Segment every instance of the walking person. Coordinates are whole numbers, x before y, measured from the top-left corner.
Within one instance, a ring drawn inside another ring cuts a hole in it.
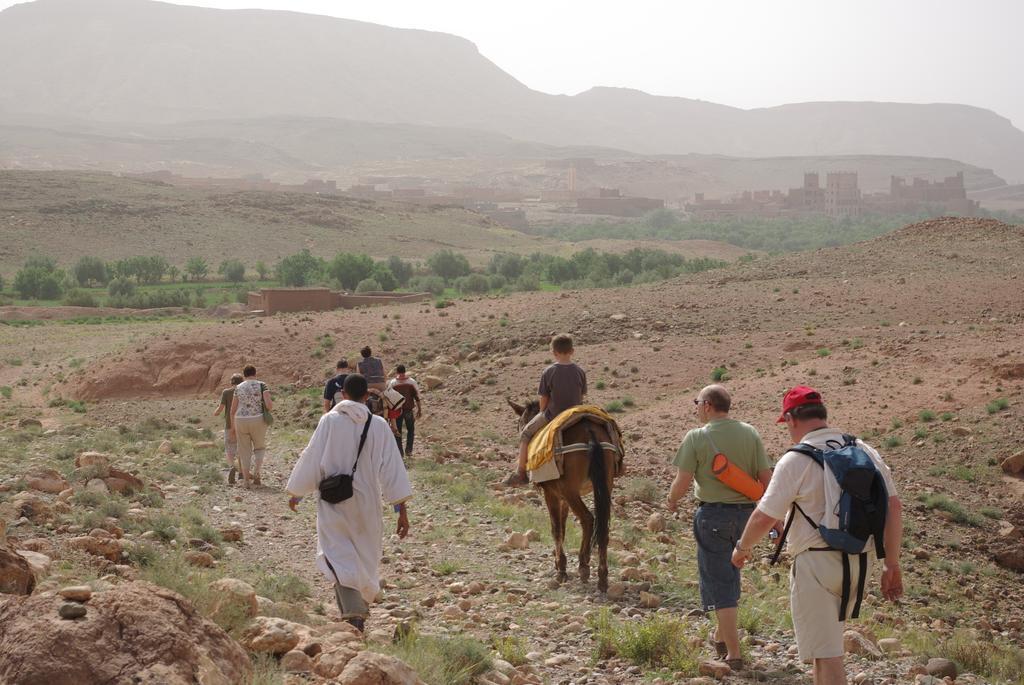
[[[768,530],[786,518],[783,540],[792,559],[790,574],[791,612],[800,658],[811,665],[814,685],[845,685],[843,633],[846,619],[856,618],[873,557],[884,558],[880,587],[884,597],[895,602],[903,593],[900,559],[902,536],[901,504],[889,468],[873,447],[828,425],[828,411],[820,394],[812,388],[798,385],[784,395],[779,423],[785,423],[794,446],[781,457],[765,493],[732,552],[732,563],[739,569],[748,561],[754,547]],[[864,486],[855,503],[845,497],[843,488],[852,488]],[[834,476],[834,467],[846,469],[842,486]],[[842,523],[835,512],[848,511]]]
[[[414,378],[408,375],[405,365],[401,364],[396,367],[396,375],[389,383],[387,387],[400,393],[404,399],[401,407],[402,413],[396,418],[395,435],[400,451],[402,447],[402,439],[403,427],[406,432],[405,448],[403,454],[405,456],[411,455],[413,450],[416,420],[422,417],[422,404],[418,386]]]
[[[337,362],[335,375],[326,382],[323,398],[323,408],[324,412],[330,411],[333,407],[343,399],[342,396],[344,381],[349,372],[349,365],[347,359],[342,359]]]
[[[244,381],[241,374],[236,373],[231,376],[231,386],[223,390],[220,397],[220,403],[215,411],[214,416],[224,413],[225,430],[224,434],[225,444],[225,457],[229,467],[228,484],[234,485],[236,478],[237,437],[233,426],[231,410],[235,387]]]
[[[269,389],[266,384],[256,378],[256,368],[248,364],[243,370],[243,382],[235,387],[231,411],[238,443],[237,456],[245,488],[261,485],[261,471],[266,452],[267,442],[267,433],[273,405]]]
[[[343,386],[344,400],[322,416],[307,446],[301,454],[288,481],[289,506],[294,512],[302,498],[320,490],[317,507],[317,567],[334,586],[335,596],[342,618],[363,632],[371,603],[380,590],[379,569],[383,551],[383,532],[382,500],[392,505],[398,516],[396,534],[403,539],[410,530],[406,502],[412,495],[408,475],[388,424],[383,418],[371,415],[365,404],[367,389],[365,377],[351,373]],[[323,481],[339,475],[351,476],[349,497],[332,503],[334,488]]]
[[[383,402],[380,396],[387,387],[387,375],[381,358],[373,356],[371,347],[367,346],[360,351],[361,358],[357,363],[357,372],[365,377],[368,387],[368,405],[374,413],[383,413]]]
[[[704,612],[715,612],[716,625],[712,638],[717,656],[734,670],[742,670],[743,664],[737,625],[738,605],[741,594],[740,572],[731,563],[732,550],[755,506],[755,501],[771,478],[771,465],[758,432],[751,426],[730,417],[731,396],[722,385],[709,385],[701,390],[694,402],[696,416],[702,427],[687,432],[673,460],[677,471],[666,501],[667,510],[676,513],[680,501],[693,484],[695,497],[698,503],[693,522],[693,529],[696,542],[701,601]],[[726,466],[740,481],[727,484],[714,472],[720,468],[718,462]],[[733,487],[744,487],[745,493]]]

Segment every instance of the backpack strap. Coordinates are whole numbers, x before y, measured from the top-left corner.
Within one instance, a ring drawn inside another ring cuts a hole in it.
[[[357,468],[359,458],[367,437],[369,428],[372,421],[373,415],[371,414],[367,419],[360,438],[355,461],[352,470],[352,476],[354,476]]]
[[[822,450],[806,443],[799,443],[791,447],[787,451],[800,453],[811,458],[820,466],[824,469],[824,459]]]
[[[771,559],[769,564],[773,565],[777,563],[790,529],[792,525],[797,511],[803,516],[812,529],[818,530],[818,525],[800,508],[798,504],[794,501],[791,508],[788,520]],[[820,466],[824,469],[824,461],[821,450],[811,445],[804,443],[799,443],[791,447],[788,451],[797,452],[811,458]]]

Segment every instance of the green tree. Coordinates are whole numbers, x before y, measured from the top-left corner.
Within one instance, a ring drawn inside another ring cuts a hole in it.
[[[433,273],[450,282],[455,279],[469,274],[471,269],[468,260],[464,255],[456,253],[449,249],[446,249],[433,254],[427,260],[427,265]]]
[[[176,282],[181,272],[177,266],[169,265],[167,270],[167,274],[170,282],[172,283]]]
[[[271,272],[269,268],[264,261],[260,260],[256,262],[255,267],[258,277],[260,281],[266,280],[267,275]]]
[[[208,273],[209,267],[205,259],[199,255],[188,259],[185,266],[185,271],[189,276],[191,280],[195,281],[204,279]]]
[[[330,263],[327,272],[327,276],[336,281],[346,290],[351,291],[355,289],[361,281],[371,277],[375,266],[373,260],[366,254],[338,253]]]
[[[13,284],[14,290],[24,299],[38,299],[49,300],[58,299],[64,290],[62,284],[64,273],[55,268],[49,269],[38,264],[33,266],[28,263],[16,274]]]
[[[86,256],[82,256],[78,261],[73,268],[73,273],[76,280],[80,286],[106,285],[109,280],[106,264],[100,259],[96,257]]]
[[[385,262],[380,262],[375,264],[370,278],[378,282],[382,291],[394,291],[398,286],[398,280]]]
[[[307,248],[300,252],[281,259],[276,266],[277,279],[285,286],[299,287],[306,286],[318,279],[322,273],[324,268],[323,260],[314,257]]]
[[[136,267],[138,280],[143,283],[150,284],[156,284],[160,282],[169,267],[167,260],[161,256],[141,256],[135,258],[137,266]]]
[[[397,281],[398,286],[403,287],[407,286],[413,274],[413,268],[412,264],[403,260],[400,257],[392,255],[386,262],[388,268]]]
[[[108,294],[113,297],[129,297],[135,294],[136,290],[135,284],[127,278],[118,277],[111,280],[108,285]]]
[[[498,253],[494,255],[488,265],[488,272],[494,274],[499,274],[507,280],[512,281],[516,279],[521,275],[524,268],[524,258],[518,255]]]
[[[239,283],[245,280],[245,266],[240,260],[236,259],[223,260],[218,268],[218,273],[227,280],[233,283]]]
[[[459,291],[465,294],[479,294],[487,292],[490,286],[490,282],[484,274],[474,273],[467,276],[461,277],[456,281],[456,286]]]
[[[368,278],[360,281],[355,288],[355,292],[359,293],[370,292],[377,292],[383,289],[381,285],[376,279]]]

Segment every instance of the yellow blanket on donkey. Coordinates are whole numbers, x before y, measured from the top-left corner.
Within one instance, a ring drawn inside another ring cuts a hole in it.
[[[621,446],[621,434],[615,421],[605,410],[595,405],[580,405],[566,410],[558,415],[538,432],[531,441],[529,446],[527,464],[527,470],[532,471],[538,469],[553,458],[557,447],[560,447],[560,438],[562,429],[577,422],[582,415],[593,415],[608,424],[610,430],[612,443]]]

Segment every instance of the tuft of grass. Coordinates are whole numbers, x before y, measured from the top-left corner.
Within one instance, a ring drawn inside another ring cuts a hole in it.
[[[712,370],[710,378],[714,382],[720,382],[728,380],[728,370],[723,366],[719,366]]]
[[[492,646],[494,650],[499,656],[503,660],[514,666],[520,666],[526,663],[527,643],[523,638],[508,636],[504,637],[495,637],[492,641]]]
[[[961,523],[974,527],[980,527],[983,523],[983,518],[978,515],[967,511],[962,505],[945,495],[939,494],[923,494],[918,497],[918,501],[922,502],[926,508],[946,512],[954,522]]]
[[[254,586],[259,595],[269,598],[276,602],[299,602],[312,597],[312,589],[306,581],[293,574],[287,573],[276,575],[263,575]]]
[[[622,403],[625,407],[630,408],[634,407],[636,403],[634,399],[630,396],[622,397]]]
[[[1009,401],[1005,398],[998,398],[986,404],[986,412],[991,415],[1006,409],[1009,407]]]
[[[823,347],[818,349],[817,349],[816,353],[818,357],[822,357],[822,358],[830,356],[831,352],[829,348]]]
[[[902,444],[902,440],[897,436],[893,435],[886,438],[883,443],[884,447],[891,449],[898,447]]]
[[[956,662],[960,667],[960,671],[975,674],[990,682],[1002,682],[1024,685],[1024,650],[1017,644],[1001,639],[981,641],[966,630],[958,630],[948,637],[943,637],[936,633],[915,630],[906,634],[904,640],[913,651],[931,657],[942,657]]]
[[[625,410],[623,402],[618,400],[613,400],[605,405],[604,410],[610,413],[621,413]]]
[[[955,416],[955,414],[947,411],[942,413],[940,417],[943,422],[947,422],[952,420]]]
[[[661,489],[655,481],[647,478],[640,478],[638,479],[630,479],[625,483],[624,492],[625,496],[630,500],[639,501],[651,504],[659,501],[661,497]]]
[[[609,608],[605,607],[590,619],[590,625],[593,630],[596,644],[596,658],[605,659],[617,656],[643,668],[652,669],[665,669],[691,676],[697,675],[698,655],[690,645],[685,624],[678,619],[658,614],[640,621],[622,622],[615,618]]]
[[[460,566],[455,562],[448,560],[441,560],[431,568],[440,576],[448,576],[460,570]]]
[[[491,669],[492,663],[488,646],[469,636],[459,636],[423,635],[418,630],[414,630],[392,645],[383,646],[383,650],[401,659],[414,669],[422,680],[433,685],[470,685],[481,675]]]
[[[919,412],[918,419],[923,422],[931,422],[935,420],[936,416],[935,412],[926,409]]]
[[[7,400],[11,400],[13,391],[11,387],[6,385],[4,386],[0,386],[0,396]]]

